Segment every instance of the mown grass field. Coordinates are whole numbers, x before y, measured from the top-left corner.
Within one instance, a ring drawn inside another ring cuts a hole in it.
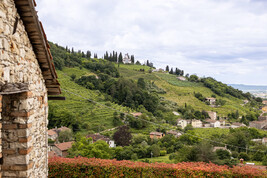
[[[149,160],[149,162],[156,163],[154,162],[163,163],[175,163],[171,160],[169,160],[169,158],[170,154],[166,154],[168,155],[163,156],[148,158],[144,158],[136,160],[138,161],[142,161]]]

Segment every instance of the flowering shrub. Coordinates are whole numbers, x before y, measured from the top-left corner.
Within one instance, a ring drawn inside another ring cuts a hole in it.
[[[72,158],[66,158],[54,157],[49,159],[49,177],[114,177],[267,177],[267,172],[262,170],[257,169],[250,167],[240,167],[238,166],[231,168],[227,166],[219,166],[212,163],[194,162],[185,162],[176,164],[156,163],[151,164],[140,162],[110,160],[106,160],[93,158],[86,158],[82,157]]]

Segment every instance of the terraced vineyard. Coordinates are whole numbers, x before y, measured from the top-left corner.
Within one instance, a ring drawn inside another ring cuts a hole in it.
[[[130,112],[128,113],[134,112],[130,108],[124,107],[108,101],[105,101],[104,97],[99,91],[89,90],[77,84],[69,77],[73,74],[75,74],[77,78],[83,75],[91,75],[90,71],[85,69],[73,68],[65,68],[61,71],[57,71],[59,77],[59,81],[61,85],[62,92],[62,96],[66,97],[66,101],[49,101],[50,110],[53,110],[54,117],[60,117],[67,112],[73,117],[82,123],[81,131],[85,131],[90,130],[100,131],[114,127],[113,126],[112,122],[113,118],[113,113],[117,110],[123,112]],[[95,102],[88,101],[90,100]],[[94,103],[97,102],[98,104]]]

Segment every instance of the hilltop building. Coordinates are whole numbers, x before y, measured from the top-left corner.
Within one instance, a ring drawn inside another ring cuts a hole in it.
[[[48,42],[42,24],[38,19],[37,13],[35,9],[35,1],[31,0],[2,0],[0,4],[0,99],[0,117],[0,160],[0,177],[48,177],[48,140],[47,129],[48,119],[48,95],[57,95],[61,93]]]
[[[128,53],[126,54],[125,55],[123,59],[123,63],[126,64],[131,64],[131,60],[129,54]]]

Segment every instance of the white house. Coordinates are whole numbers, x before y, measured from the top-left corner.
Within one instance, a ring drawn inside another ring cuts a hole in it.
[[[208,114],[211,120],[216,120],[217,118],[217,113],[212,111],[207,111]]]
[[[177,79],[181,81],[186,81],[186,78],[182,76],[177,77]]]
[[[125,55],[123,59],[123,63],[126,64],[130,64],[131,62],[131,60],[129,54],[128,53],[126,54]]]
[[[202,127],[202,122],[199,120],[194,119],[191,121],[191,125],[194,127],[192,128],[198,128]]]
[[[187,120],[179,119],[177,121],[177,126],[181,127],[183,130],[187,125]]]

